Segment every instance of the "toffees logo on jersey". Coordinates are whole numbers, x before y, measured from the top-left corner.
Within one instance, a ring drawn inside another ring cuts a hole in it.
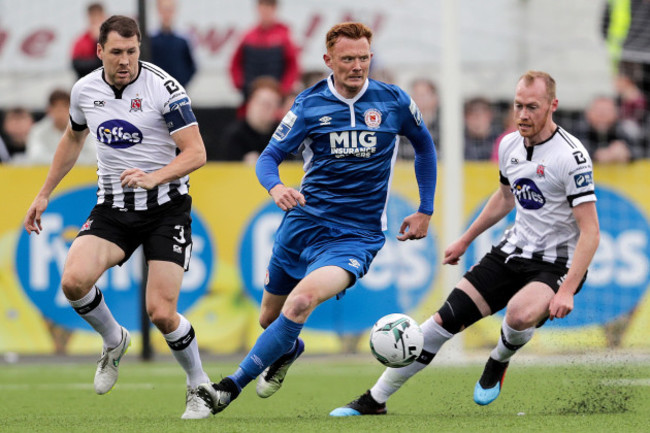
[[[68,250],[78,231],[90,228],[93,220],[85,220],[96,200],[96,184],[66,191],[53,198],[42,218],[43,232],[37,236],[30,236],[22,229],[17,243],[14,266],[22,289],[31,302],[50,323],[72,330],[89,330],[87,323],[74,312],[61,289],[61,277]],[[129,329],[138,329],[140,325],[139,301],[143,274],[143,258],[142,248],[138,248],[127,262],[120,266],[115,266],[103,274],[96,284],[105,295],[105,299],[119,323]],[[209,283],[213,277],[217,252],[202,216],[193,210],[191,214],[192,220],[192,255],[188,271],[184,275],[178,302],[178,311],[182,313],[192,308],[208,291]]]
[[[545,205],[546,200],[541,191],[533,181],[526,178],[522,178],[515,181],[511,189],[515,197],[524,209],[534,210],[539,209]]]
[[[142,132],[134,125],[124,120],[118,119],[113,119],[104,122],[98,126],[96,133],[97,139],[99,142],[116,149],[120,149],[127,148],[142,142],[143,138]]]

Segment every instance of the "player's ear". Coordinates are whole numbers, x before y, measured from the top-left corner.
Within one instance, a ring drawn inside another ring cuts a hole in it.
[[[553,113],[554,112],[557,110],[559,102],[557,98],[556,98],[552,101],[551,105],[551,109]]]
[[[327,67],[331,69],[331,56],[327,53],[326,52],[323,56],[323,59]]]
[[[103,60],[102,55],[102,47],[100,43],[97,43],[97,47],[96,54],[98,58]]]

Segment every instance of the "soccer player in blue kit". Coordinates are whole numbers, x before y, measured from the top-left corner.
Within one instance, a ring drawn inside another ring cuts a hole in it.
[[[402,221],[398,240],[420,239],[426,236],[433,209],[437,170],[434,144],[416,105],[406,93],[396,86],[368,79],[372,54],[370,50],[372,31],[361,23],[348,22],[336,25],[327,32],[325,62],[333,72],[329,77],[301,93],[276,130],[269,144],[258,160],[256,170],[259,180],[279,207],[286,212],[278,231],[268,269],[259,322],[265,330],[235,372],[218,383],[200,384],[198,392],[215,413],[222,412],[246,385],[258,377],[257,392],[260,397],[267,398],[279,389],[290,365],[304,350],[304,342],[298,337],[310,313],[321,303],[335,296],[339,297],[367,272],[373,259],[385,242],[386,212],[392,171],[398,150],[398,135],[405,135],[413,144],[415,151],[415,169],[420,198],[419,210]],[[306,172],[299,190],[285,186],[279,178],[278,166],[289,154],[297,151],[302,144]]]

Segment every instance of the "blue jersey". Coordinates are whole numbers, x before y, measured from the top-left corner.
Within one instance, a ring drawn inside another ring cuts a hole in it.
[[[435,189],[435,150],[431,137],[422,121],[419,109],[409,96],[399,87],[368,79],[360,92],[352,99],[346,99],[337,92],[331,76],[298,95],[292,108],[284,117],[258,162],[257,171],[261,183],[269,190],[280,182],[276,166],[290,153],[295,153],[302,145],[305,171],[300,190],[305,197],[306,205],[293,210],[301,212],[326,225],[340,225],[373,231],[386,229],[385,212],[398,145],[398,135],[404,135],[413,143],[416,150],[416,174],[418,155],[424,164],[418,175],[421,202],[420,211],[429,214],[433,213],[433,193]]]

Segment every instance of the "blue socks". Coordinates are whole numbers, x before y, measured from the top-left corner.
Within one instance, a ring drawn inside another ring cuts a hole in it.
[[[287,319],[282,313],[258,338],[254,346],[248,354],[240,364],[238,369],[233,375],[229,376],[240,390],[252,381],[270,365],[278,359],[284,354],[295,348],[297,338],[303,328],[303,324],[297,323]]]

